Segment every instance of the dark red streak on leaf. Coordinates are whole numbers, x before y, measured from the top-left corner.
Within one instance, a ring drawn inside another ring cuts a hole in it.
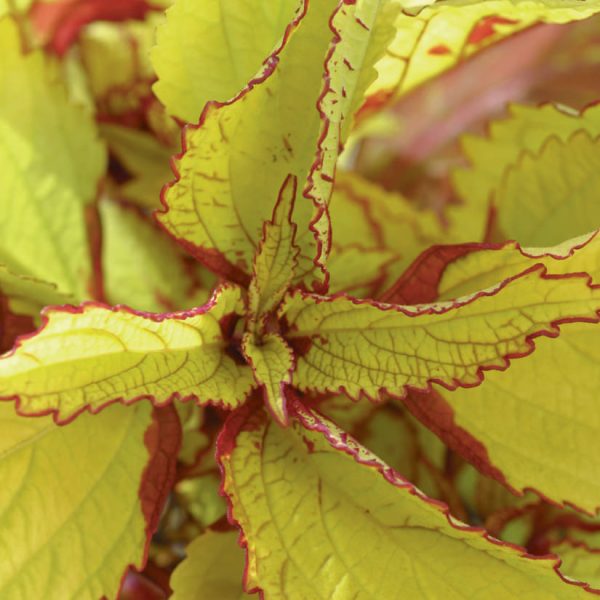
[[[517,25],[520,21],[493,15],[485,17],[474,26],[467,40],[467,44],[475,45],[479,44],[487,38],[495,34],[496,32],[495,25]]]
[[[428,54],[433,55],[447,55],[451,53],[451,51],[446,45],[440,44],[433,47],[432,47],[428,50]]]

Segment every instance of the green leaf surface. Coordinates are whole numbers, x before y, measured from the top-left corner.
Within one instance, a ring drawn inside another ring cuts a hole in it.
[[[143,215],[134,209],[123,206],[105,198],[100,204],[100,212],[103,231],[102,250],[104,285],[107,300],[112,304],[124,304],[137,310],[155,312],[189,309],[196,305],[208,300],[209,290],[205,289],[204,299],[200,294],[201,290],[194,290],[194,282],[184,262],[181,251],[168,237]]]
[[[3,481],[0,497],[0,597],[12,600],[79,598],[93,600],[103,597],[115,600],[123,576],[130,564],[140,569],[145,565],[147,547],[171,481],[179,437],[178,421],[156,421],[150,403],[141,402],[132,407],[112,406],[97,416],[85,415],[67,427],[58,427],[49,417],[27,418],[17,416],[11,403],[0,403],[0,475]],[[160,466],[155,462],[156,454],[160,455]]]
[[[252,367],[257,384],[262,385],[266,405],[279,423],[285,426],[288,422],[285,390],[292,380],[292,373],[294,366],[294,354],[283,338],[277,334],[266,334],[256,341],[251,334],[245,334],[243,341],[242,348],[245,356]]]
[[[170,581],[170,585],[173,590],[173,600],[198,600],[202,598],[212,598],[220,600],[240,600],[251,597],[243,592],[241,583],[244,569],[244,555],[237,543],[238,532],[219,532],[207,531],[192,542],[186,549],[186,557],[175,570]]]
[[[292,383],[302,389],[322,392],[343,391],[355,399],[362,394],[377,400],[386,391],[395,395],[404,395],[408,387],[426,389],[434,381],[452,389],[458,386],[472,386],[482,382],[484,370],[502,370],[508,366],[510,359],[528,355],[535,348],[531,341],[540,335],[556,336],[558,324],[580,321],[597,321],[600,308],[600,289],[590,285],[589,277],[584,274],[561,277],[548,276],[541,264],[484,290],[454,301],[408,306],[381,304],[344,297],[327,298],[298,292],[288,295],[280,311],[289,328],[286,339],[297,351],[297,364]]]
[[[262,64],[270,54],[284,34],[287,26],[303,5],[302,0],[281,0],[274,7],[272,2],[261,0],[250,0],[242,3],[230,0],[209,0],[199,3],[194,0],[177,0],[167,12],[167,23],[158,30],[157,46],[153,49],[152,57],[158,80],[154,87],[155,93],[171,114],[185,121],[196,122],[206,103],[211,100],[226,101],[235,96],[261,68]]]
[[[594,200],[582,203],[588,190],[585,186],[586,174],[593,176],[594,141],[600,134],[600,106],[591,106],[580,114],[563,106],[548,104],[538,107],[516,105],[510,105],[509,117],[490,123],[487,137],[468,135],[462,139],[463,151],[470,163],[469,167],[457,169],[453,174],[453,182],[458,195],[466,202],[470,217],[463,219],[464,241],[483,240],[487,224],[489,205],[496,205],[504,239],[516,239],[526,245],[551,245],[593,229],[599,225],[591,220],[586,227],[582,209],[595,210]],[[562,237],[547,219],[553,215],[548,210],[548,205],[560,206],[560,200],[567,201],[563,191],[572,185],[579,195],[578,210],[561,222]],[[523,181],[524,168],[532,168],[531,179],[526,185]],[[586,132],[590,139],[587,143],[578,131]]]
[[[5,398],[17,398],[20,414],[54,413],[58,422],[67,421],[86,408],[94,412],[116,400],[129,402],[139,398],[152,398],[155,404],[164,404],[176,399],[193,399],[200,404],[211,403],[231,408],[241,404],[254,385],[251,368],[239,364],[225,353],[225,342],[219,320],[242,312],[243,308],[239,287],[224,287],[219,290],[208,304],[193,311],[160,315],[137,313],[129,309],[90,304],[71,309],[54,309],[46,312],[44,324],[37,334],[21,341],[10,354],[0,358],[0,395]]]
[[[292,600],[310,598],[328,600],[386,598],[437,598],[460,599],[509,598],[522,599],[584,597],[584,589],[559,579],[554,558],[525,557],[523,551],[488,537],[479,529],[470,528],[450,517],[444,505],[431,500],[334,425],[315,413],[295,404],[298,415],[287,430],[279,428],[262,413],[243,410],[230,418],[219,442],[219,459],[225,475],[224,490],[232,505],[231,514],[243,530],[242,540],[247,549],[246,590],[261,589],[267,598]]]
[[[299,250],[295,244],[296,226],[291,219],[297,192],[297,180],[291,177],[284,182],[274,209],[272,219],[264,224],[263,236],[259,245],[254,263],[253,277],[249,290],[249,313],[251,318],[258,321],[276,308],[283,298],[294,277]]]
[[[18,31],[12,20],[4,18],[0,22],[0,160],[3,165],[0,181],[0,240],[0,261],[17,274],[36,278],[57,284],[59,292],[75,294],[79,299],[89,297],[91,269],[86,221],[86,208],[95,197],[98,183],[105,166],[105,154],[90,116],[76,106],[70,104],[56,71],[39,51],[22,55]]]

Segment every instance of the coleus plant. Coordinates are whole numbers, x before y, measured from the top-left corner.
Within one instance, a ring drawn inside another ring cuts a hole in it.
[[[513,107],[510,118],[492,123],[486,136],[464,138],[469,165],[452,171],[452,184],[463,204],[445,204],[441,214],[414,206],[393,189],[380,186],[364,164],[374,138],[394,156],[394,137],[405,100],[501,47],[517,71],[508,43],[538,39],[540,24],[547,23],[558,54],[571,46],[553,26],[586,19],[600,10],[596,0],[449,0],[420,4],[381,0],[176,1],[164,17],[169,2],[58,1],[0,3],[1,300],[0,437],[0,598],[163,597],[170,588],[176,598],[236,598],[256,592],[266,598],[571,598],[594,592],[598,577],[600,482],[597,344],[600,305],[597,183],[600,112],[595,105],[579,112],[555,105]],[[425,106],[419,107],[425,121],[414,135],[414,158],[450,134],[441,131],[432,145]],[[218,463],[228,513],[225,520],[213,477]]]

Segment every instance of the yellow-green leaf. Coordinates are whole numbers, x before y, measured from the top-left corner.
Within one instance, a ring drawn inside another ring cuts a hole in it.
[[[224,499],[219,495],[220,483],[220,476],[215,472],[208,472],[196,477],[184,479],[178,483],[175,489],[179,502],[184,506],[191,515],[196,523],[203,528],[209,527],[225,516],[226,512],[226,505]]]
[[[487,137],[465,136],[462,140],[463,151],[470,163],[469,167],[458,169],[453,173],[453,182],[458,194],[467,204],[468,212],[463,220],[463,241],[478,241],[484,238],[490,204],[496,203],[495,194],[504,184],[505,174],[511,169],[521,170],[524,161],[533,166],[534,158],[544,154],[548,163],[554,162],[553,171],[543,170],[541,174],[560,184],[558,190],[563,189],[572,178],[577,176],[577,171],[582,165],[584,169],[594,157],[586,157],[581,153],[586,142],[581,139],[577,167],[559,159],[561,149],[569,145],[570,138],[579,131],[584,131],[594,140],[600,133],[600,107],[594,105],[580,114],[562,106],[548,104],[541,107],[511,105],[508,118],[490,123]],[[581,226],[581,213],[573,213],[568,220],[561,222],[563,237],[556,236],[556,228],[549,230],[548,240],[543,238],[545,229],[540,229],[536,237],[529,239],[519,239],[517,234],[522,234],[522,226],[542,227],[542,218],[548,217],[544,207],[545,201],[540,205],[539,191],[531,199],[528,194],[530,189],[513,190],[514,197],[509,205],[504,201],[498,208],[504,236],[509,239],[516,238],[524,244],[552,245],[568,237],[584,233],[585,229],[577,231],[569,222],[574,215],[576,225]],[[590,222],[587,229],[591,229],[599,225]],[[596,204],[590,203],[587,209],[593,211]]]
[[[0,265],[0,294],[7,298],[10,310],[16,314],[38,317],[41,309],[48,305],[60,305],[74,302],[73,296],[60,293],[53,284],[30,277],[15,274],[3,265]]]
[[[224,470],[224,490],[232,504],[231,515],[243,530],[243,541],[247,548],[246,589],[262,588],[266,598],[291,600],[310,598],[332,599],[407,598],[483,599],[488,598],[559,598],[584,597],[585,590],[561,580],[555,571],[557,560],[550,558],[529,558],[516,548],[486,537],[482,530],[469,528],[451,517],[444,505],[429,499],[398,474],[328,421],[295,403],[296,416],[288,429],[280,429],[262,413],[243,409],[231,417],[220,440],[219,459]]]
[[[203,598],[219,600],[240,600],[251,597],[243,592],[242,585],[242,580],[244,569],[244,554],[237,542],[238,532],[219,532],[207,531],[192,542],[186,549],[186,557],[174,571],[170,581],[170,586],[173,591],[172,600],[199,600]]]
[[[165,20],[163,11],[151,11],[142,19],[132,19],[115,23],[96,19],[82,28],[77,40],[77,51],[86,74],[86,82],[100,114],[125,115],[140,109],[144,100],[151,95],[151,85],[155,75],[150,59],[150,52],[155,42],[155,28]],[[70,8],[64,7],[66,16]]]
[[[180,251],[168,237],[153,224],[135,210],[105,199],[99,204],[103,230],[102,249],[104,287],[107,300],[112,304],[125,304],[137,310],[154,312],[180,310],[191,308],[196,304],[208,300],[209,290],[205,290],[206,296],[205,300],[194,290],[194,283],[185,265]]]
[[[45,323],[37,334],[24,340],[10,353],[0,359],[0,395],[5,398],[17,397],[21,414],[55,413],[57,421],[65,421],[86,408],[94,412],[109,403],[118,400],[127,402],[139,398],[151,397],[156,404],[165,404],[176,398],[193,398],[199,403],[210,403],[232,408],[241,404],[254,385],[251,369],[237,363],[225,353],[225,342],[219,320],[229,315],[240,314],[243,306],[239,287],[226,287],[218,290],[208,304],[192,311],[162,315],[137,313],[129,309],[90,304],[71,309],[53,309],[45,312]]]
[[[455,66],[459,62],[488,46],[510,35],[539,23],[566,23],[587,18],[600,11],[600,3],[595,0],[583,2],[579,0],[441,0],[414,0],[403,4],[406,8],[396,19],[396,37],[390,45],[386,56],[377,63],[378,77],[368,91],[369,95],[380,94],[403,95],[428,80]]]
[[[329,27],[329,18],[337,3],[333,0],[323,0],[311,4],[290,23],[288,34],[266,61],[259,75],[230,103],[207,105],[198,126],[186,128],[185,151],[176,162],[179,179],[165,194],[165,211],[159,214],[159,220],[192,254],[212,269],[239,283],[248,284],[256,249],[262,237],[263,223],[269,220],[282,183],[290,173],[296,177],[302,190],[317,158],[318,139],[322,118],[316,107],[324,76],[323,63],[333,34]],[[316,267],[315,279],[321,281],[325,275],[314,264],[324,243],[322,231],[317,242],[316,232],[309,228],[315,210],[311,200],[303,198],[296,201],[293,220],[298,226],[297,244],[301,250],[298,274],[312,273]]]
[[[257,384],[263,386],[265,403],[278,422],[283,425],[287,425],[288,421],[286,402],[285,388],[291,383],[294,360],[293,352],[280,335],[276,334],[266,334],[257,340],[249,333],[244,336],[242,348],[245,356],[252,367]]]
[[[327,264],[330,277],[330,292],[347,291],[358,295],[362,291],[369,291],[373,294],[390,284],[401,275],[413,259],[426,248],[442,241],[449,243],[458,232],[453,229],[446,232],[433,211],[420,209],[398,193],[389,192],[354,173],[338,172],[329,206],[332,230],[332,247]]]
[[[118,187],[119,195],[128,200],[147,208],[154,209],[160,207],[160,193],[162,189],[172,178],[172,171],[170,167],[170,158],[175,152],[172,148],[165,146],[149,133],[113,124],[102,124],[99,130],[105,139],[110,150],[127,171],[130,178]]]
[[[259,70],[284,34],[289,23],[305,3],[301,0],[280,0],[275,7],[272,2],[263,0],[252,0],[241,3],[229,0],[209,0],[199,3],[194,0],[177,0],[167,12],[167,23],[158,29],[157,46],[153,49],[152,60],[159,79],[153,90],[171,114],[185,121],[196,122],[207,101],[226,101],[235,96]]]
[[[281,301],[294,277],[299,250],[295,244],[296,226],[291,219],[297,191],[297,179],[290,177],[284,182],[274,209],[272,219],[264,224],[263,237],[258,247],[254,265],[253,277],[249,290],[249,313],[252,319],[259,321],[262,317],[276,308]]]
[[[488,372],[481,387],[452,391],[435,387],[454,414],[454,427],[465,431],[483,445],[489,465],[499,473],[504,483],[519,492],[531,489],[556,502],[568,502],[591,513],[600,507],[600,459],[597,450],[600,433],[600,417],[597,410],[597,392],[600,381],[599,333],[597,324],[575,323],[561,327],[560,335],[557,339],[537,338],[535,351],[525,359],[514,361],[506,372]],[[600,244],[594,236],[586,245],[581,238],[550,250],[557,258],[547,255],[539,258],[540,251],[528,257],[512,243],[503,249],[474,252],[448,266],[440,282],[440,292],[446,296],[473,291],[483,283],[521,271],[525,262],[530,265],[543,263],[548,271],[557,275],[561,286],[580,277],[572,274],[589,270],[596,284],[600,281],[598,253]]]
[[[598,138],[592,139],[586,131],[578,131],[565,142],[550,137],[538,155],[522,154],[518,162],[506,171],[502,182],[493,195],[491,205],[497,212],[497,218],[495,222],[496,234],[508,239],[515,239],[524,244],[535,246],[552,245],[600,226],[600,207],[597,201],[597,190],[600,183],[599,169],[600,143]]]
[[[0,178],[0,261],[16,273],[55,283],[61,293],[73,293],[80,299],[88,296],[91,272],[85,214],[86,207],[95,197],[99,180],[105,165],[105,153],[98,140],[92,119],[80,108],[70,104],[56,73],[40,52],[22,55],[17,28],[11,19],[3,18],[0,22],[0,160],[3,166]]]
[[[552,546],[551,551],[557,555],[561,561],[560,571],[564,575],[571,578],[588,583],[596,592],[600,592],[600,551],[596,549],[591,549],[583,544],[572,542],[567,540]]]
[[[595,282],[600,282],[600,264],[597,259],[600,248],[600,236],[598,230],[563,242],[555,246],[539,248],[523,247],[516,242],[509,242],[492,250],[474,247],[471,252],[446,265],[437,285],[438,299],[443,300],[455,299],[492,286],[536,264],[543,264],[552,274],[561,275],[580,272],[589,274]]]
[[[104,597],[114,600],[128,565],[143,568],[148,545],[166,496],[164,488],[174,473],[161,472],[167,461],[174,461],[178,437],[177,424],[162,429],[152,420],[152,406],[144,401],[130,407],[112,406],[97,415],[85,415],[66,427],[55,426],[50,417],[27,418],[16,415],[12,403],[0,403],[0,475],[3,483],[0,492],[0,597],[12,600],[63,600],[67,598],[96,599]],[[162,439],[160,447],[146,447],[149,437]],[[158,502],[150,507],[155,516],[148,522],[148,509],[143,503],[153,501]],[[159,451],[162,467],[152,463],[153,453]]]
[[[559,323],[588,320],[597,321],[600,308],[600,289],[591,286],[587,275],[557,278],[547,276],[540,265],[483,291],[449,302],[411,306],[401,306],[354,300],[346,297],[328,298],[296,292],[289,295],[280,310],[290,328],[285,338],[297,351],[297,364],[292,382],[302,390],[343,391],[355,398],[363,394],[375,399],[384,391],[403,396],[407,386],[426,390],[433,381],[450,388],[476,385],[482,381],[484,370],[507,368],[509,359],[529,354],[533,349],[532,339],[542,335],[556,336]]]
[[[325,83],[318,102],[318,109],[325,118],[321,121],[317,160],[310,172],[306,195],[314,200],[317,206],[324,206],[330,199],[338,157],[349,135],[355,113],[363,102],[367,89],[378,76],[374,66],[384,54],[394,37],[394,21],[402,5],[395,0],[359,0],[351,2],[341,2],[332,17],[330,27],[335,33],[325,64]],[[328,237],[328,224],[326,219],[315,219],[313,226],[319,230],[323,239]]]

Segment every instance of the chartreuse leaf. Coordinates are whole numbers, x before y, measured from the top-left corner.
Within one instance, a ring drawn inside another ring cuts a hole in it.
[[[395,25],[397,33],[385,57],[377,63],[378,77],[368,91],[368,95],[403,95],[428,80],[451,68],[461,61],[493,43],[538,23],[564,23],[587,18],[600,11],[600,4],[595,0],[584,2],[577,0],[445,0],[436,2],[432,0],[404,2],[405,10],[397,17]]]
[[[170,581],[170,586],[173,591],[172,600],[195,600],[201,598],[212,598],[222,600],[239,600],[250,597],[242,591],[242,580],[244,569],[244,555],[237,542],[238,533],[234,532],[219,532],[207,531],[192,542],[186,549],[186,557],[174,571]]]
[[[547,206],[553,201],[557,206],[561,191],[580,176],[585,184],[585,174],[590,172],[589,164],[595,160],[585,150],[593,148],[595,139],[600,133],[600,107],[592,106],[580,114],[565,107],[548,104],[541,107],[511,105],[509,118],[490,123],[487,137],[464,136],[462,140],[463,150],[471,165],[453,172],[453,182],[458,195],[467,203],[470,217],[463,220],[464,240],[469,241],[483,239],[487,225],[487,213],[491,205],[496,205],[502,234],[507,238],[516,238],[524,244],[552,245],[570,236],[581,234],[597,225],[590,221],[586,228],[582,221],[583,207],[591,216],[596,208],[593,202],[583,203],[587,190],[586,186],[579,190],[579,210],[570,214],[569,219],[562,221],[562,239],[548,220]],[[536,164],[535,176],[528,185],[546,180],[545,192],[551,192],[550,198],[540,198],[540,190],[512,188],[509,198],[506,189],[497,197],[498,190],[507,185],[506,178],[512,170],[513,185],[522,181],[523,168]],[[560,159],[565,153],[569,153],[569,162]],[[585,140],[581,131],[585,131],[590,139]],[[522,232],[523,227],[529,228],[529,232]],[[578,169],[582,169],[582,176],[578,175]],[[530,235],[524,239],[517,236]],[[552,186],[559,184],[556,190]]]
[[[45,306],[66,304],[75,301],[72,296],[60,293],[53,284],[44,281],[14,273],[4,266],[0,264],[0,294],[8,300],[10,311],[16,314],[38,317],[41,309]]]
[[[199,404],[209,403],[232,407],[240,405],[253,386],[252,369],[237,363],[224,352],[226,344],[220,325],[220,319],[241,313],[243,307],[239,287],[225,287],[217,291],[210,302],[203,307],[187,312],[159,315],[137,313],[129,309],[90,304],[72,309],[52,309],[45,312],[45,324],[37,334],[21,342],[12,353],[0,359],[0,395],[6,398],[17,397],[21,414],[55,413],[58,421],[64,421],[86,408],[94,412],[114,400],[131,401],[139,397],[151,397],[156,404],[164,404],[175,398],[194,398]]]
[[[585,233],[592,227],[600,227],[600,209],[597,202],[596,191],[600,182],[598,172],[600,165],[599,154],[600,140],[591,138],[586,131],[579,131],[565,142],[550,137],[538,155],[523,154],[518,162],[506,171],[502,182],[493,195],[493,205],[497,212],[496,228],[504,238],[519,240],[523,244],[542,246],[558,243],[564,239]]]
[[[200,298],[197,293],[192,295],[194,283],[184,263],[178,247],[161,231],[152,223],[137,211],[103,198],[100,204],[100,212],[103,229],[102,251],[104,284],[106,297],[111,304],[125,304],[137,310],[156,312],[187,309],[208,300]]]
[[[594,590],[600,590],[600,550],[596,549],[591,549],[584,544],[566,540],[551,547],[551,551],[561,559],[560,571],[565,575],[574,579],[588,583]]]
[[[397,395],[403,395],[407,386],[426,390],[433,380],[450,388],[481,383],[483,370],[506,368],[509,358],[530,354],[533,349],[532,338],[542,335],[556,335],[558,323],[596,319],[600,307],[600,290],[591,286],[587,275],[558,278],[546,276],[543,266],[539,265],[481,292],[450,302],[409,306],[382,304],[343,297],[328,298],[296,292],[287,297],[281,310],[289,328],[285,338],[298,351],[293,383],[302,390],[331,391],[342,390],[355,398],[363,394],[375,399],[384,391]]]
[[[192,0],[177,0],[167,12],[167,23],[158,29],[157,43],[152,53],[152,60],[159,79],[153,89],[170,114],[189,122],[197,121],[207,101],[226,101],[235,96],[261,68],[264,62],[284,35],[290,22],[304,8],[303,0],[282,0],[275,6],[267,0],[252,0],[242,3],[209,0],[200,4]]]
[[[600,507],[600,460],[597,449],[600,432],[600,417],[597,410],[597,391],[600,384],[599,326],[587,323],[575,323],[562,327],[558,339],[537,338],[535,351],[525,359],[514,361],[506,373],[488,372],[481,386],[452,393],[440,387],[435,388],[454,415],[454,431],[465,432],[483,446],[492,473],[513,489],[520,492],[530,488],[557,502],[568,502],[591,513]],[[492,278],[509,276],[512,262],[513,273],[520,272],[524,262],[531,264],[543,263],[549,272],[557,274],[560,285],[567,285],[581,276],[572,274],[589,270],[596,284],[600,279],[598,255],[600,246],[596,237],[581,247],[582,239],[571,242],[571,257],[566,244],[550,251],[560,258],[527,256],[512,244],[503,249],[474,252],[447,267],[440,281],[440,291],[446,296],[471,291]],[[447,414],[444,418],[444,427],[448,430]]]
[[[253,277],[249,289],[249,313],[254,320],[259,320],[278,306],[292,281],[294,276],[299,250],[295,244],[296,226],[291,219],[297,191],[297,180],[293,177],[288,177],[282,187],[274,209],[272,219],[264,224],[263,236],[258,248],[255,260]]]
[[[105,163],[105,156],[90,116],[69,103],[62,86],[40,52],[22,54],[17,28],[11,19],[5,18],[0,21],[0,161],[3,166],[0,181],[0,262],[16,273],[55,283],[61,293],[73,293],[80,298],[87,296],[91,273],[85,215],[86,205],[93,200]]]
[[[379,288],[392,283],[421,251],[431,245],[452,240],[458,233],[453,229],[445,231],[433,211],[419,209],[399,194],[388,191],[354,173],[338,171],[333,192],[329,205],[329,210],[332,226],[332,247],[327,266],[330,276],[330,292],[349,291],[359,294],[361,290],[375,294]]]
[[[307,196],[314,199],[319,206],[325,204],[330,198],[338,157],[349,135],[355,113],[363,102],[367,88],[374,82],[377,76],[375,65],[384,54],[394,37],[394,21],[402,5],[396,0],[359,0],[352,2],[341,2],[331,18],[331,28],[335,34],[325,65],[326,75],[325,84],[318,103],[318,109],[325,117],[321,123],[318,160],[310,174]],[[321,234],[327,238],[326,224],[318,220],[313,226],[324,229]]]
[[[293,352],[280,335],[276,334],[265,334],[258,341],[249,333],[244,336],[242,348],[243,352],[254,372],[255,379],[258,384],[263,386],[265,403],[277,421],[285,426],[288,422],[286,403],[285,388],[291,383],[294,360]]]
[[[483,530],[470,528],[450,517],[445,506],[430,499],[329,421],[295,403],[297,414],[286,431],[278,427],[262,413],[244,409],[232,415],[220,439],[218,455],[224,474],[224,490],[231,503],[231,515],[244,531],[242,539],[247,548],[246,590],[261,589],[268,598],[289,600],[309,598],[520,598],[567,598],[583,596],[585,590],[562,580],[555,571],[557,560],[550,558],[529,558],[517,549],[486,537]]]
[[[600,248],[600,234],[596,231],[566,241],[556,246],[541,248],[524,248],[516,242],[509,242],[492,250],[475,246],[461,258],[445,264],[437,285],[437,297],[442,300],[454,299],[494,285],[498,282],[509,278],[535,264],[542,264],[553,274],[563,274],[583,272],[591,275],[594,282],[600,281],[600,264],[597,259]]]
[[[139,14],[126,21],[115,23],[102,19],[103,15],[99,15],[81,31],[77,37],[80,59],[85,69],[88,85],[99,111],[111,114],[122,114],[139,109],[141,101],[151,95],[151,85],[155,75],[150,59],[150,52],[155,42],[155,28],[164,21],[163,11],[150,11],[142,20]],[[57,15],[58,24],[65,23],[74,12],[67,4],[63,9],[63,15]]]
[[[197,477],[188,478],[184,479],[178,483],[175,489],[178,500],[186,509],[198,525],[204,529],[214,524],[225,516],[227,509],[224,499],[219,495],[220,483],[220,478],[216,471],[204,473]]]
[[[132,407],[112,406],[95,416],[83,415],[67,427],[56,426],[50,417],[24,418],[16,415],[12,403],[0,403],[0,473],[3,483],[0,496],[0,597],[13,600],[83,598],[116,598],[121,579],[130,564],[143,569],[146,550],[171,483],[179,436],[177,420],[152,418],[153,409],[149,403],[141,402]]]
[[[293,219],[298,226],[297,244],[300,248],[298,279],[309,279],[308,286],[324,282],[323,264],[329,243],[329,229],[324,207],[329,198],[335,162],[349,128],[353,111],[359,106],[366,87],[375,76],[372,65],[384,51],[391,29],[386,19],[388,2],[338,3],[332,0],[306,4],[305,10],[291,22],[288,34],[266,62],[260,74],[233,100],[225,104],[208,104],[197,128],[187,128],[186,150],[177,163],[179,179],[166,194],[166,210],[158,217],[171,233],[205,264],[239,282],[247,283],[255,251],[262,234],[262,224],[270,218],[273,204],[282,182],[289,173],[296,177],[307,199],[296,202]]]
[[[262,224],[271,218],[273,207],[282,183],[291,172],[303,186],[316,159],[321,117],[315,106],[322,86],[325,55],[333,34],[329,27],[329,18],[336,5],[335,0],[324,0],[310,5],[290,23],[288,34],[265,63],[260,74],[231,102],[224,104],[209,104],[203,113],[199,127],[186,129],[185,143],[186,151],[176,163],[179,179],[165,194],[166,208],[158,219],[194,255],[212,269],[238,282],[248,284],[256,249],[262,236]],[[312,272],[317,254],[317,240],[309,228],[314,212],[312,201],[296,202],[293,219],[298,225],[297,243],[301,250],[299,272]]]
[[[146,208],[158,208],[160,204],[160,193],[163,186],[172,179],[172,171],[170,167],[170,157],[175,153],[172,149],[164,145],[149,133],[119,125],[106,123],[100,125],[100,131],[110,150],[126,170],[130,178],[118,187],[119,195],[125,199]]]

